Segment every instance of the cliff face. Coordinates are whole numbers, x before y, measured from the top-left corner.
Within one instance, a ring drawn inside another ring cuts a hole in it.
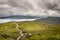
[[[60,0],[44,0],[46,1],[42,0],[0,0],[0,17],[5,16],[18,15],[23,15],[28,16],[26,15],[33,16],[53,16],[60,17]]]

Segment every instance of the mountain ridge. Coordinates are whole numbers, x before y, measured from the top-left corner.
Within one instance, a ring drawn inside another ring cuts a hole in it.
[[[0,19],[9,19],[7,18],[16,19],[25,19],[23,18],[31,19],[38,18],[36,19],[41,18],[46,18],[48,16],[32,16],[26,15],[28,16],[18,15],[12,15],[12,16],[0,17]]]
[[[60,17],[54,17],[48,16],[50,17],[39,19],[38,19],[34,21],[40,22],[49,23],[53,23],[60,24]]]

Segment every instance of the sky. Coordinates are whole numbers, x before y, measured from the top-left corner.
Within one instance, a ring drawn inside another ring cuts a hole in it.
[[[26,15],[31,16],[55,16],[53,17],[57,16],[55,17],[60,17],[60,0],[0,0],[0,17],[8,16],[15,15],[19,15],[28,16]]]

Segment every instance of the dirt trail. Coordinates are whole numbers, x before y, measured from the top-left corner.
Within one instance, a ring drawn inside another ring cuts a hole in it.
[[[23,31],[18,28],[19,25],[15,22],[12,22],[16,25],[16,29],[19,31],[20,35],[17,39],[18,40],[22,40],[24,37]]]

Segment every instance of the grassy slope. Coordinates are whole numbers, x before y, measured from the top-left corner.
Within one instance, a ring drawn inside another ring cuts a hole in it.
[[[19,24],[19,28],[25,32],[25,33],[29,34],[29,33],[33,34],[29,37],[28,34],[25,39],[23,40],[60,40],[60,24],[50,24],[39,22],[16,22]],[[8,40],[15,39],[20,35],[19,32],[20,31],[17,31],[15,27],[16,25],[11,22],[9,23],[1,24],[0,27],[0,40]]]

